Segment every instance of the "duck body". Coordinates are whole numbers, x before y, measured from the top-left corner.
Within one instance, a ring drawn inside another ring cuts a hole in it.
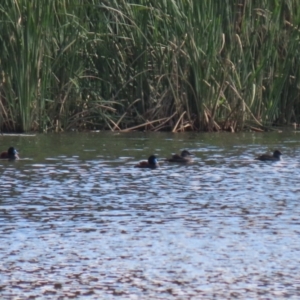
[[[148,161],[142,161],[138,164],[133,167],[138,168],[147,168],[154,169],[160,166],[158,165],[160,164],[158,164],[156,156],[152,155],[148,158]]]
[[[273,153],[273,155],[265,154],[262,155],[256,158],[256,160],[265,161],[278,161],[282,158],[280,158],[282,154],[279,150],[275,150]]]
[[[190,156],[192,155],[189,151],[185,150],[183,150],[180,155],[176,154],[171,156],[173,157],[167,159],[165,160],[169,162],[186,163],[191,162],[192,160]]]
[[[10,147],[8,150],[0,153],[0,159],[7,159],[12,160],[19,159],[18,153],[16,149],[14,147]]]

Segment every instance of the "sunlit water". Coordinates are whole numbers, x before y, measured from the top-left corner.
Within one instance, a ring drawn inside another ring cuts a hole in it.
[[[24,159],[15,162],[1,161],[0,206],[1,233],[0,256],[0,299],[117,299],[300,299],[300,188],[299,184],[300,144],[298,133],[262,134],[142,134],[82,133],[84,134],[40,135],[32,137],[0,137],[5,149],[14,144]],[[194,163],[187,165],[164,163],[156,170],[142,170],[134,168],[134,164],[153,153],[162,161],[167,156],[186,148],[195,154]],[[279,148],[283,154],[283,160],[275,163],[265,163],[254,160],[255,155]]]

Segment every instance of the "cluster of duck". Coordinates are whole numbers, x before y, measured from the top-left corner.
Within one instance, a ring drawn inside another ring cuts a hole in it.
[[[170,158],[165,159],[165,161],[177,163],[190,163],[192,160],[191,156],[193,155],[187,150],[183,150],[179,156],[179,154],[175,154]],[[155,155],[151,155],[148,159],[148,161],[142,161],[135,165],[136,168],[149,168],[154,169],[158,167],[159,167],[158,161],[156,156]],[[0,159],[5,159],[12,160],[19,159],[19,156],[17,150],[13,147],[9,147],[8,150],[0,153]],[[264,154],[256,158],[256,160],[267,161],[279,161],[282,154],[279,150],[275,150],[273,154],[274,155]]]
[[[185,150],[183,150],[180,155],[176,154],[174,155],[170,158],[165,159],[165,161],[179,163],[189,163],[192,161],[191,156],[192,155],[189,151]],[[157,159],[155,155],[151,155],[148,159],[148,161],[142,161],[138,164],[134,166],[137,168],[149,168],[154,169],[158,167],[159,167],[159,165]],[[279,150],[274,150],[273,155],[265,154],[261,155],[254,159],[264,161],[279,161],[282,154]]]

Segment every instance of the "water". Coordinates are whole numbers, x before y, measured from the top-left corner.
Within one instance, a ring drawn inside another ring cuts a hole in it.
[[[299,133],[237,134],[179,134],[161,133],[153,134],[75,133],[73,134],[24,136],[16,137],[0,136],[1,144],[7,148],[12,145],[19,149],[22,160],[13,162],[0,161],[1,182],[0,187],[0,218],[1,222],[0,267],[0,299],[170,299],[300,299],[300,203],[299,171],[300,151]],[[161,159],[186,148],[195,154],[194,164],[185,165],[163,163],[158,170],[144,170],[133,168],[134,164],[153,153]],[[278,148],[283,154],[283,160],[275,163],[266,163],[253,160],[254,156]]]

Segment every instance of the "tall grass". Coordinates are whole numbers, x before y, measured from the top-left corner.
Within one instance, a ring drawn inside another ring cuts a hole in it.
[[[197,130],[229,130],[234,131],[266,125],[299,122],[300,107],[299,102],[300,76],[299,72],[300,4],[295,0],[280,1],[252,0],[197,1],[189,0],[138,0],[134,1],[58,0],[49,1],[3,0],[0,4],[0,60],[1,64],[0,83],[0,126],[3,131],[58,131],[74,129],[147,130],[170,130],[174,131]]]

